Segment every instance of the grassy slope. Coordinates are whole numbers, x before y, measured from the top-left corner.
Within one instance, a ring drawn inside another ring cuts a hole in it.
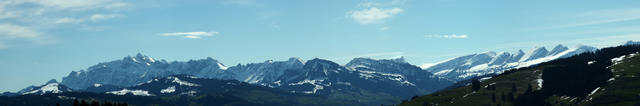
[[[431,104],[435,104],[447,106],[454,105],[458,105],[467,106],[471,105],[475,106],[482,105],[498,105],[507,106],[513,104],[507,99],[506,101],[502,101],[502,95],[503,91],[508,97],[507,93],[512,92],[512,84],[516,84],[516,91],[514,94],[514,98],[526,91],[529,83],[535,91],[538,87],[536,80],[545,68],[555,67],[550,65],[538,66],[532,68],[528,68],[513,70],[513,73],[505,74],[497,76],[494,78],[481,82],[482,87],[479,91],[472,93],[470,85],[419,97],[408,102],[404,102],[399,105],[404,106],[421,106],[426,103]],[[616,106],[625,105],[636,105],[640,104],[640,56],[626,57],[621,63],[612,66],[614,76],[615,80],[611,81],[605,86],[602,87],[592,95],[587,97],[587,99],[582,101],[576,101],[575,97],[569,97],[551,96],[544,100],[547,102],[558,106],[570,104],[585,105],[611,105]],[[485,86],[495,82],[496,90],[488,90]],[[496,94],[496,101],[492,101],[492,94]]]
[[[609,105],[620,106],[637,105],[640,101],[640,56],[636,55],[636,56],[625,58],[621,63],[617,64],[612,67],[615,80],[609,82],[609,84],[600,88],[600,89],[591,96],[591,100],[585,102],[579,103],[585,105]]]
[[[509,93],[513,93],[514,97],[515,99],[520,94],[524,93],[530,85],[533,90],[539,88],[536,80],[542,72],[542,68],[551,66],[541,66],[541,67],[516,71],[507,75],[495,76],[497,77],[481,82],[482,88],[474,93],[472,93],[471,86],[466,86],[445,91],[443,91],[428,95],[416,98],[408,102],[403,102],[400,106],[422,106],[426,101],[430,101],[427,103],[442,105],[466,105],[464,106],[473,105],[495,105],[499,104],[504,105],[509,105],[513,103],[508,99]],[[495,84],[495,90],[491,90],[487,89],[489,84]],[[495,94],[496,100],[497,101],[493,102],[492,97],[493,94]],[[513,84],[515,84],[516,89],[514,93],[513,91]],[[505,101],[502,101],[502,97],[503,93],[505,96]]]

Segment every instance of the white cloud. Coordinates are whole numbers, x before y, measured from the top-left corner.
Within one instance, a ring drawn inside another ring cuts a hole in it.
[[[351,18],[361,24],[370,24],[379,23],[384,20],[392,17],[397,14],[402,13],[404,10],[400,8],[391,8],[387,9],[374,7],[370,7],[372,8],[361,10],[351,11],[347,13]]]
[[[93,21],[97,21],[109,19],[121,16],[118,14],[93,14],[95,15],[91,15],[89,19]]]
[[[378,29],[382,31],[388,30],[391,28],[387,26],[385,26],[380,28]]]
[[[175,32],[173,33],[162,33],[159,35],[166,36],[174,36],[186,38],[193,39],[199,39],[203,37],[206,37],[216,35],[220,33],[218,32]]]
[[[363,2],[362,2],[357,5],[357,9],[353,10],[347,12],[347,17],[350,18],[358,23],[363,25],[372,24],[380,24],[384,22],[384,21],[393,17],[396,15],[404,12],[404,9],[398,7],[404,5],[407,0],[368,0]],[[380,28],[379,30],[387,30],[390,28],[385,26],[385,27]]]
[[[423,37],[430,38],[443,38],[458,39],[465,39],[469,38],[469,36],[465,34],[460,35],[452,34],[447,34],[443,35],[426,35]]]

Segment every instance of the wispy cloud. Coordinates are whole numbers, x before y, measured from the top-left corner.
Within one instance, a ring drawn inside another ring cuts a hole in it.
[[[457,39],[465,39],[469,38],[469,36],[465,34],[458,35],[456,34],[446,34],[442,35],[426,35],[423,37],[430,38],[442,38]]]
[[[382,31],[388,30],[391,28],[387,26],[385,26],[380,28],[378,29]]]
[[[118,17],[121,15],[118,14],[94,14],[92,15],[88,18],[92,21],[96,21],[105,20]]]
[[[565,39],[549,40],[539,41],[517,42],[509,43],[494,45],[496,46],[488,46],[491,47],[495,47],[493,48],[488,48],[489,50],[506,49],[520,49],[529,47],[540,46],[553,46],[558,44],[569,45],[584,45],[598,47],[598,48],[609,47],[620,45],[627,41],[640,39],[640,33],[630,33],[632,34],[627,34],[615,35],[599,37],[593,37],[577,39]]]
[[[0,49],[10,47],[10,44],[20,43],[29,42],[33,42],[40,43],[42,33],[35,30],[29,27],[22,26],[5,23],[4,24],[0,24]]]
[[[254,0],[226,0],[221,3],[226,4],[231,4],[240,5],[251,6],[255,6],[259,4]]]
[[[166,36],[173,36],[186,38],[193,39],[199,39],[203,37],[207,37],[219,34],[219,32],[176,32],[172,33],[162,33],[159,35]]]
[[[51,30],[56,28],[60,25],[77,25],[80,27],[89,25],[83,23],[89,20],[114,18],[111,16],[95,17],[85,14],[94,14],[94,12],[101,12],[111,14],[116,12],[125,7],[131,4],[117,0],[2,0],[0,3],[0,20],[4,21],[0,27],[4,27],[0,31],[0,42],[2,42],[3,48],[12,47],[18,43],[6,43],[9,42],[14,42],[19,39],[28,40],[35,43],[44,44],[49,41],[44,39],[53,39],[54,35],[46,37],[42,35],[49,35],[45,30]]]
[[[60,18],[56,19],[53,23],[57,24],[61,24],[74,23],[80,22],[82,21],[74,18],[64,17],[65,18]]]
[[[603,10],[591,11],[573,14],[566,14],[566,16],[557,16],[548,21],[556,21],[558,22],[553,22],[554,24],[529,28],[527,30],[548,30],[553,29],[572,28],[576,27],[589,26],[605,24],[621,22],[629,21],[640,20],[640,8],[626,8],[624,9],[615,9]]]

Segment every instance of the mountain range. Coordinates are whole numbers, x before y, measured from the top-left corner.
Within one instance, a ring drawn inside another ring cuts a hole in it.
[[[276,61],[270,60],[259,63],[240,64],[233,66],[227,66],[217,60],[209,57],[204,59],[184,61],[174,61],[158,60],[139,53],[134,56],[127,56],[121,59],[97,64],[83,70],[73,71],[63,78],[61,82],[52,80],[43,85],[28,87],[15,93],[7,92],[1,94],[7,96],[32,95],[63,95],[86,92],[103,95],[142,96],[148,97],[197,96],[201,95],[218,94],[231,95],[240,101],[248,99],[240,96],[251,95],[232,95],[244,92],[258,90],[268,92],[275,95],[283,95],[314,96],[327,99],[332,102],[339,101],[350,103],[365,105],[394,104],[413,96],[430,94],[449,87],[465,86],[468,80],[481,77],[491,78],[493,76],[502,74],[507,70],[530,67],[549,61],[571,57],[578,54],[595,52],[598,48],[587,46],[579,46],[572,49],[562,45],[557,45],[551,50],[541,47],[536,48],[527,53],[521,50],[516,53],[501,52],[497,53],[492,51],[462,56],[446,60],[435,64],[418,66],[406,62],[403,57],[392,59],[355,58],[343,66],[331,61],[317,58],[305,61],[299,58],[292,57],[285,61]],[[630,41],[624,45],[636,45],[640,43]],[[292,104],[306,104],[301,102],[296,102]]]
[[[509,69],[525,67],[556,59],[569,57],[578,54],[586,52],[591,52],[597,50],[597,48],[588,46],[579,46],[575,48],[569,48],[563,45],[558,45],[551,49],[550,51],[544,47],[539,47],[532,50],[528,54],[520,50],[516,53],[502,52],[497,53],[492,51],[458,57],[447,60],[434,64],[428,64],[421,67],[425,70],[433,73],[437,76],[446,78],[455,81],[460,81],[485,75],[492,74],[499,74]]]

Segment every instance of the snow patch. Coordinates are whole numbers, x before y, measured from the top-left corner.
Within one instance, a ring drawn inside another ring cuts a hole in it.
[[[543,86],[543,84],[544,80],[540,78],[538,79],[536,79],[536,80],[538,87],[537,89],[540,90]]]
[[[196,84],[181,80],[179,78],[175,77],[169,77],[169,79],[173,79],[173,81],[171,82],[178,83],[179,85],[192,86],[201,86],[198,84]]]
[[[311,91],[305,91],[302,93],[310,94],[315,93],[319,90],[325,89],[324,88],[324,86],[320,85],[320,82],[322,82],[325,80],[310,80],[306,79],[304,80],[299,82],[287,84],[290,85],[300,85],[308,83],[312,85],[314,85],[314,89]]]
[[[94,87],[98,87],[102,86],[102,84],[96,83],[95,82]]]
[[[172,86],[165,89],[163,89],[159,92],[164,93],[171,93],[175,92],[175,86]]]
[[[186,92],[180,93],[180,95],[186,95],[193,96],[198,92],[196,91],[190,91]]]
[[[488,64],[480,64],[482,65],[477,65],[465,71],[466,72],[476,72],[482,70],[488,69],[489,68]]]
[[[625,55],[611,59],[611,63],[612,61],[614,66],[615,65],[621,63],[621,61],[627,56]]]
[[[351,83],[349,82],[337,82],[337,84],[341,84],[349,86],[351,86]]]
[[[426,63],[419,66],[421,69],[426,69],[431,67],[435,65],[437,65],[437,63]]]
[[[600,88],[601,87],[598,87],[592,91],[588,96],[591,96],[597,92]]]
[[[493,78],[491,77],[482,77],[484,78],[480,78],[479,81],[482,81],[480,82]]]
[[[448,73],[454,70],[452,69],[449,69],[445,70],[437,71],[437,72],[433,74],[436,75],[443,75]]]
[[[115,91],[107,92],[107,94],[123,95],[125,95],[129,93],[134,94],[132,95],[143,96],[155,96],[152,94],[148,93],[148,91],[140,90],[135,90],[123,89],[119,91]]]
[[[281,80],[277,80],[279,81],[272,82],[278,86],[281,86]]]
[[[58,89],[59,83],[51,83],[49,84],[48,84],[44,86],[39,89],[31,91],[24,93],[22,94],[32,94],[41,92],[42,94],[49,93],[60,93],[64,92]]]
[[[217,63],[217,65],[218,65],[220,69],[225,70],[227,70],[229,68],[225,66],[220,63]]]
[[[594,61],[590,61],[586,63],[590,65],[596,62]]]

